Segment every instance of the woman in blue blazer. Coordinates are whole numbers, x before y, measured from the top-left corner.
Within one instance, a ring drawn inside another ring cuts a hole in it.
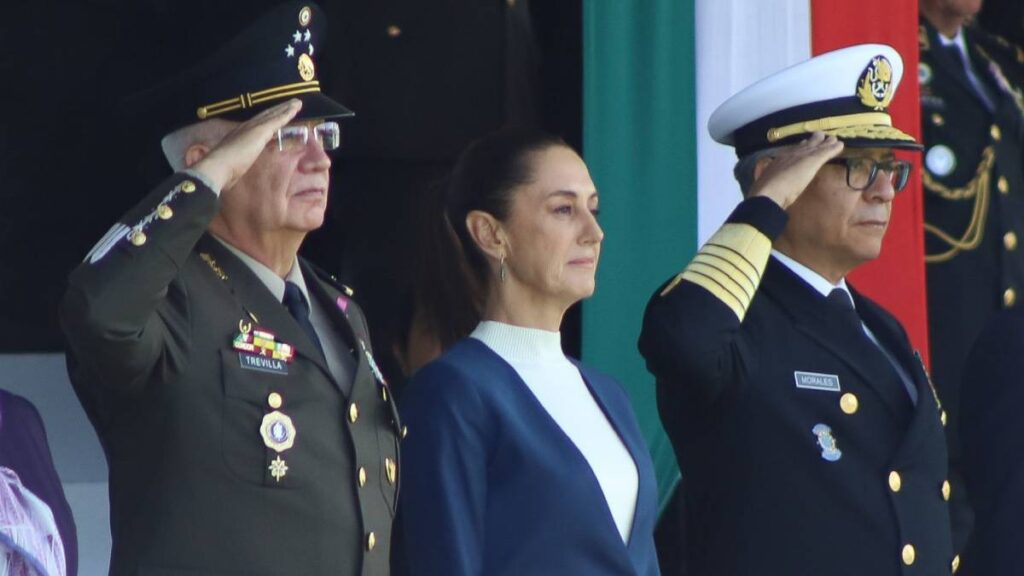
[[[603,233],[596,220],[598,196],[583,160],[561,140],[533,131],[506,128],[473,144],[460,158],[450,179],[445,214],[459,246],[447,252],[464,258],[483,319],[471,334],[418,372],[408,384],[399,404],[409,432],[402,445],[402,482],[397,530],[396,574],[461,576],[626,575],[650,576],[659,574],[652,533],[656,522],[656,488],[653,467],[626,394],[617,382],[563,355],[559,328],[568,307],[592,294]]]

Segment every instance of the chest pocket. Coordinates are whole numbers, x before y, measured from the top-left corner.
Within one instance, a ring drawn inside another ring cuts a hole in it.
[[[267,364],[260,368],[249,358],[240,357],[238,350],[221,350],[223,401],[220,442],[225,465],[232,475],[247,483],[269,487],[284,488],[295,487],[311,477],[315,462],[307,446],[312,438],[303,438],[311,433],[309,410],[314,403],[303,376],[305,367],[301,358],[290,364]],[[305,474],[297,473],[305,468]]]

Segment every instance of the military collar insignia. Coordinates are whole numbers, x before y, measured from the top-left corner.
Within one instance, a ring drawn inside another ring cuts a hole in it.
[[[858,84],[856,93],[862,104],[877,111],[883,111],[887,109],[894,95],[893,76],[892,64],[883,56],[879,55],[873,58],[858,80]]]
[[[367,359],[367,362],[374,376],[382,385],[386,385],[386,381],[375,360],[372,354],[361,339],[360,341],[360,346],[364,353]]]
[[[228,277],[221,267],[217,263],[213,256],[206,252],[200,253],[200,258],[207,264],[215,275],[222,281],[226,281]]]

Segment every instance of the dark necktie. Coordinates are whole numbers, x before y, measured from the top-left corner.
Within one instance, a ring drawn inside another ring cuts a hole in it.
[[[908,381],[909,375],[905,375],[897,367],[897,361],[885,350],[866,333],[863,323],[854,306],[851,295],[845,289],[835,288],[828,294],[827,299],[831,305],[839,309],[844,321],[875,350],[879,352],[893,369],[909,395],[913,403],[917,403],[917,392],[912,381]]]
[[[287,281],[285,284],[285,289],[282,303],[321,353],[325,354],[320,340],[309,318],[310,312],[310,307],[300,288],[293,282]]]
[[[963,71],[965,76],[977,97],[981,100],[987,110],[991,112],[995,110],[996,106],[996,99],[990,87],[986,85],[979,72],[976,68],[966,52],[958,45],[958,44],[954,43],[943,46],[943,48],[948,51],[949,57],[955,61]]]
[[[844,319],[848,324],[866,337],[863,327],[862,321],[856,311],[850,295],[846,290],[839,288],[834,288],[827,296],[828,301],[840,311]]]

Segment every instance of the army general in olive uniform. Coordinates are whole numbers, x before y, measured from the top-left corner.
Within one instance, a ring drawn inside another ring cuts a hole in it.
[[[657,381],[658,409],[681,466],[687,515],[686,566],[696,576],[749,576],[765,574],[933,576],[953,572],[960,563],[952,548],[948,506],[947,455],[938,402],[898,320],[845,282],[848,272],[879,255],[896,193],[906,187],[911,165],[895,158],[894,149],[918,149],[913,138],[894,127],[887,110],[903,74],[901,57],[889,46],[868,44],[826,53],[765,78],[726,101],[710,118],[709,129],[715,140],[735,147],[739,158],[735,173],[746,198],[683,271],[654,294],[645,314],[639,347]]]
[[[928,304],[932,375],[950,422],[947,430],[952,470],[955,545],[961,550],[973,522],[962,481],[964,473],[960,438],[961,416],[961,387],[970,387],[974,378],[964,370],[966,358],[983,325],[999,310],[1019,306],[1024,295],[1024,170],[1024,51],[978,27],[967,24],[981,6],[981,0],[920,0],[921,13],[919,70],[922,136],[925,147],[923,168]]]
[[[257,21],[210,58],[162,88],[175,125],[162,144],[175,174],[162,182],[113,226],[72,274],[60,313],[69,344],[68,363],[73,385],[100,438],[109,463],[112,546],[111,575],[387,575],[391,526],[398,486],[398,445],[402,430],[389,391],[374,362],[363,316],[349,291],[296,255],[305,235],[323,223],[329,185],[330,151],[339,145],[338,119],[352,113],[320,92],[313,55],[323,42],[323,16],[313,4],[288,4]]]

